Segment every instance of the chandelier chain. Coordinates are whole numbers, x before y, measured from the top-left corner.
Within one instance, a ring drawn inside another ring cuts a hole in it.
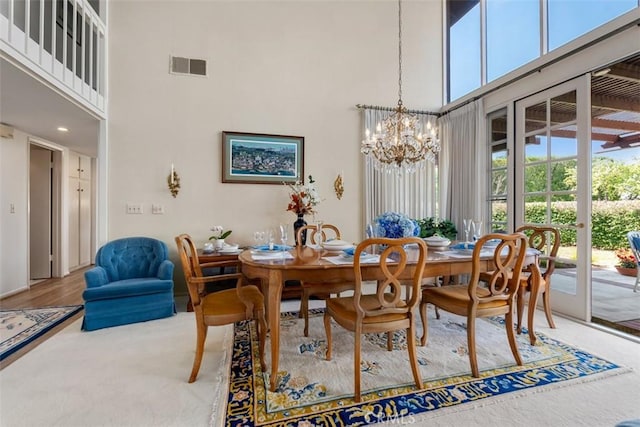
[[[440,149],[440,145],[437,136],[437,129],[428,121],[425,128],[416,115],[411,113],[403,106],[402,97],[402,11],[401,0],[398,1],[398,104],[391,114],[377,124],[373,133],[367,128],[361,146],[362,153],[373,158],[375,167],[389,172],[394,171],[401,173],[401,171],[412,172],[419,168],[424,167],[424,160],[435,162]]]
[[[402,19],[401,0],[398,0],[398,23],[399,21],[398,30],[398,41],[399,39],[398,48],[398,54],[399,60],[398,75],[399,77],[398,82],[399,86],[398,95],[399,96],[398,105],[401,106],[403,105],[402,100]]]

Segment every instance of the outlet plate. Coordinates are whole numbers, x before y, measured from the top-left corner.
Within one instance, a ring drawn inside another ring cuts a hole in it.
[[[159,204],[153,204],[152,207],[152,214],[164,214],[164,206]]]
[[[126,208],[127,215],[128,214],[143,214],[143,209],[142,204],[132,203],[127,203]]]

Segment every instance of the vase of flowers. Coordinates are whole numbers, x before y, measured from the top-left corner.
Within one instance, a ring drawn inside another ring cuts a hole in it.
[[[215,226],[211,228],[213,235],[209,237],[209,240],[213,240],[214,249],[218,250],[223,248],[225,244],[225,240],[232,232],[232,230],[226,230],[226,232],[222,226]]]
[[[296,245],[305,245],[306,241],[306,231],[301,236],[301,242],[297,241],[297,230],[308,223],[304,220],[304,215],[310,214],[315,212],[315,207],[319,204],[320,199],[314,184],[315,182],[312,177],[312,175],[309,175],[309,181],[307,185],[305,185],[301,182],[297,182],[294,184],[287,184],[290,191],[290,200],[286,210],[294,213],[297,215],[297,219],[294,223],[294,236],[296,240]]]
[[[617,250],[616,249],[615,254],[618,259],[618,263],[615,267],[618,272],[623,275],[635,277],[637,274],[637,262],[634,256],[632,251],[628,248],[621,248]]]
[[[403,214],[395,212],[385,212],[374,219],[376,233],[376,237],[399,238],[417,236],[420,234],[420,227],[416,221]]]

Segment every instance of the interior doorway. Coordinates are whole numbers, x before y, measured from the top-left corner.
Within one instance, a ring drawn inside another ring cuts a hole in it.
[[[30,285],[49,278],[62,276],[61,259],[61,241],[60,237],[61,229],[61,175],[62,151],[58,148],[49,144],[30,138],[29,149],[29,204],[28,208],[29,224],[29,273]]]
[[[50,150],[31,143],[30,148],[29,191],[29,259],[30,282],[32,285],[35,281],[52,278],[52,172],[53,154]]]

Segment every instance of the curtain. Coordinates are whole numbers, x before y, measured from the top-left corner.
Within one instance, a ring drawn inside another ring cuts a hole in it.
[[[439,118],[438,122],[441,144],[440,162],[442,172],[439,177],[440,197],[440,215],[444,218],[451,220],[456,226],[459,238],[464,239],[463,219],[483,220],[484,233],[487,233],[488,209],[487,201],[488,187],[488,145],[486,140],[485,121],[482,104],[482,100],[476,100],[457,109]]]
[[[365,199],[364,224],[370,224],[376,216],[388,211],[392,211],[402,213],[414,219],[420,219],[437,215],[436,196],[437,187],[436,183],[437,165],[429,161],[424,161],[411,173],[388,173],[382,170],[376,170],[374,163],[370,156],[366,156],[364,171],[364,195]],[[362,139],[365,138],[366,129],[374,131],[377,124],[394,112],[375,109],[365,108],[362,132]],[[437,116],[425,114],[416,114],[423,129],[425,129],[429,120],[434,127]]]

